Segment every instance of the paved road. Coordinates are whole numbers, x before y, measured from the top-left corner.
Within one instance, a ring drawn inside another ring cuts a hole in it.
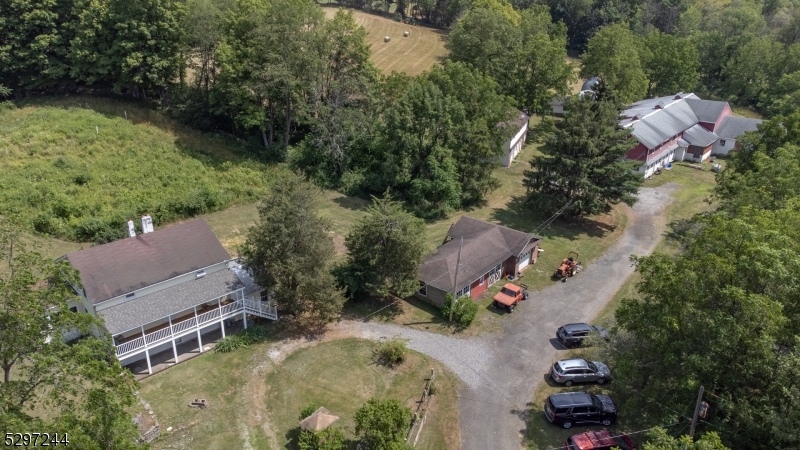
[[[537,414],[541,405],[527,405],[533,398],[534,390],[562,349],[554,340],[556,329],[564,323],[591,321],[605,307],[633,270],[629,260],[630,255],[645,255],[651,253],[661,238],[665,224],[664,210],[671,199],[670,194],[678,186],[671,183],[657,188],[640,189],[639,202],[631,209],[628,226],[618,240],[603,256],[589,264],[579,276],[535,293],[512,314],[504,316],[504,328],[502,332],[470,339],[463,339],[396,326],[376,323],[346,322],[338,325],[344,331],[374,340],[382,336],[401,335],[409,340],[409,347],[442,361],[466,382],[459,401],[462,450],[516,450],[521,447],[525,426],[525,415],[529,407]]]

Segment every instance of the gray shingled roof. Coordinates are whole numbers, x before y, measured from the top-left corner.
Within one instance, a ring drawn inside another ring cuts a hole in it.
[[[705,147],[714,143],[718,139],[717,135],[709,131],[699,124],[696,124],[684,132],[683,137],[689,144],[702,147]]]
[[[155,321],[210,301],[234,291],[244,286],[233,271],[223,270],[215,273],[208,274],[201,278],[185,282],[175,286],[144,296],[127,301],[119,305],[102,310],[97,313],[105,320],[105,327],[111,335],[115,335]]]
[[[704,100],[697,98],[687,98],[686,101],[692,109],[699,120],[699,121],[715,123],[722,113],[727,105],[727,102],[720,101]]]
[[[181,275],[195,271],[229,259],[229,255],[203,219],[172,226],[149,233],[74,252],[67,255],[68,260],[78,270],[88,299],[95,304]]]
[[[724,119],[716,130],[716,134],[723,139],[735,139],[747,131],[753,131],[757,130],[757,126],[763,122],[763,120],[729,116]]]
[[[631,125],[633,136],[648,148],[652,149],[689,128],[698,122],[697,117],[689,106],[685,101],[680,101],[669,105],[666,108],[657,110],[653,113]]]
[[[618,125],[625,127],[636,121],[641,119],[648,115],[656,114],[660,109],[656,107],[664,107],[668,108],[674,103],[683,102],[684,99],[699,98],[693,93],[687,94],[679,93],[674,95],[645,99],[635,102],[630,105],[620,113],[621,119]]]
[[[453,239],[438,248],[419,268],[420,280],[431,286],[450,292],[454,289],[455,269],[462,236],[463,244],[458,274],[459,287],[465,286],[511,256],[519,256],[528,245],[531,239],[538,239],[533,235],[469,217],[463,216],[450,229],[447,236]]]

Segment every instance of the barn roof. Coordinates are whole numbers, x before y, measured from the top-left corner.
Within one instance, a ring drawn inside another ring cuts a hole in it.
[[[682,138],[688,143],[696,146],[705,147],[714,143],[718,139],[717,135],[709,131],[699,124],[696,124],[685,131]]]
[[[687,98],[686,101],[692,109],[700,121],[705,122],[715,123],[723,113],[728,103],[723,101],[704,100],[699,98]]]
[[[538,243],[539,238],[527,233],[465,216],[462,216],[449,230],[447,236],[450,240],[438,248],[419,268],[420,280],[431,286],[450,292],[454,291],[455,277],[455,270],[462,237],[463,243],[458,272],[459,288],[467,285],[510,257],[522,254],[533,240]]]
[[[753,131],[757,130],[757,126],[761,124],[764,120],[729,116],[723,120],[718,128],[717,127],[716,133],[720,138],[727,139],[735,139],[741,135],[748,131]]]
[[[200,219],[162,229],[71,253],[66,256],[69,261],[80,273],[81,279],[87,298],[95,304],[230,259],[229,255],[204,220]]]
[[[649,149],[654,148],[670,139],[698,123],[698,119],[688,104],[682,101],[676,101],[654,111],[634,122],[630,126],[632,129],[632,135]]]

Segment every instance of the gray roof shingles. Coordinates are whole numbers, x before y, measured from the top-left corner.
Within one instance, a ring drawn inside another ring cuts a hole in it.
[[[729,116],[724,119],[716,130],[716,134],[723,139],[736,139],[741,135],[748,131],[753,131],[757,130],[757,126],[763,122],[763,120]]]
[[[462,216],[450,229],[447,236],[453,239],[438,248],[419,268],[420,280],[431,286],[450,292],[454,290],[455,278],[455,268],[462,236],[463,242],[458,274],[459,287],[465,286],[510,257],[520,255],[529,245],[532,239],[539,240],[535,236],[505,227],[468,217]]]
[[[660,109],[655,112],[632,124],[632,135],[648,148],[654,148],[694,125],[698,122],[697,117],[687,103],[683,101],[679,101],[668,105],[665,109]]]
[[[221,270],[187,282],[144,296],[132,299],[118,305],[97,312],[105,320],[105,327],[110,334],[114,335],[125,332],[210,301],[218,298],[245,286],[232,270]]]
[[[204,268],[229,259],[229,255],[204,220],[200,219],[158,230],[153,232],[74,252],[67,255],[67,259],[78,270],[88,299],[96,304],[169,279]]]

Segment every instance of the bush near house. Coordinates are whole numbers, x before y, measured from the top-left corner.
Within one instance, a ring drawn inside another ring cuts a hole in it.
[[[475,318],[479,308],[477,303],[472,300],[470,296],[460,296],[456,302],[453,311],[453,322],[458,328],[463,329],[469,327]],[[446,294],[445,302],[441,310],[442,315],[445,319],[449,319],[452,302],[452,294]]]
[[[394,367],[405,361],[408,349],[405,340],[396,337],[380,343],[374,352],[374,357],[377,363],[381,364],[388,367]]]

